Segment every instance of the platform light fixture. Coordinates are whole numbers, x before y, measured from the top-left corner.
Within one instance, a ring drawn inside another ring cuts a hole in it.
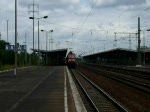
[[[29,19],[37,19],[38,21],[38,68],[40,64],[40,53],[39,52],[40,40],[39,35],[40,37],[39,30],[39,20],[43,18],[45,19],[49,17],[47,16],[42,16],[44,17],[39,17],[37,18],[33,17],[29,17]]]
[[[41,31],[44,32],[46,32],[46,67],[47,65],[47,47],[48,37],[48,33],[51,32],[52,34],[53,30],[49,30],[47,31],[42,29]]]

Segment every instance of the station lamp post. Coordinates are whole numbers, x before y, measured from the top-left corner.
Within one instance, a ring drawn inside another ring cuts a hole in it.
[[[17,40],[17,0],[15,0],[15,64],[14,75],[18,74],[17,73],[17,55],[18,51]]]
[[[53,30],[47,30],[49,31],[43,30],[40,31],[45,32],[46,32],[46,67],[47,65],[47,47],[48,37],[48,33],[51,32],[52,34]]]
[[[33,17],[29,17],[29,19],[37,19],[38,20],[38,68],[40,64],[40,53],[39,53],[39,48],[40,48],[40,37],[39,37],[41,35],[39,34],[39,21],[40,19],[45,19],[48,18],[48,16],[43,16],[43,17],[33,18]],[[34,50],[34,49],[33,50]],[[34,51],[33,51],[34,52]]]
[[[145,51],[146,48],[145,43],[145,33],[144,33],[146,31],[150,31],[150,29],[146,29],[148,30],[141,30],[139,31],[143,31],[143,32],[144,37],[143,35],[143,40],[144,46],[143,44],[144,50],[144,54],[143,59],[143,63],[145,66],[145,54],[146,56]]]
[[[144,48],[144,64],[145,64],[145,58],[146,56],[145,56],[146,54],[145,54],[145,48]],[[150,31],[150,29],[147,29],[146,31]],[[145,46],[144,46],[145,47]]]

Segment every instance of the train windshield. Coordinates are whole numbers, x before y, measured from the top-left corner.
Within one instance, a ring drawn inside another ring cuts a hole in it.
[[[75,58],[75,55],[68,55],[68,58]]]

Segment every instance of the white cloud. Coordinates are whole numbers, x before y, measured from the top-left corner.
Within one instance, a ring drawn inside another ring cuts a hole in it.
[[[110,6],[116,4],[118,0],[108,0],[110,1],[102,0],[98,0],[97,3],[98,6]]]
[[[146,3],[149,7],[150,5],[150,0],[146,0]]]
[[[141,26],[147,25],[147,27],[144,27],[145,29],[149,27],[149,18],[150,16],[147,9],[144,12],[137,16],[136,15],[144,9],[148,7],[150,3],[150,0],[96,0],[81,0],[83,1],[77,0],[44,0],[44,2],[40,0],[35,0],[35,4],[39,4],[39,15],[35,13],[35,17],[48,15],[48,18],[44,20],[40,20],[40,29],[50,30],[52,29],[54,30],[53,34],[55,43],[56,42],[60,41],[60,46],[64,47],[68,47],[65,41],[73,41],[72,46],[74,51],[80,51],[85,48],[85,43],[80,41],[91,41],[91,37],[94,40],[102,39],[106,39],[106,36],[109,41],[105,42],[94,43],[88,43],[89,45],[88,50],[91,49],[91,44],[95,49],[96,52],[99,46],[103,52],[104,43],[110,43],[106,47],[107,50],[112,48],[112,43],[114,39],[114,31],[136,31],[137,27],[137,17],[141,15]],[[28,11],[33,9],[28,9],[28,4],[32,4],[32,0],[18,0],[18,31],[19,35],[18,40],[21,44],[24,42],[25,32],[27,32],[27,39],[28,49],[32,48],[32,38],[33,40],[32,33],[32,20],[29,20],[29,16],[32,16],[32,13],[28,14]],[[6,40],[6,20],[9,19],[9,39],[14,44],[14,1],[10,0],[1,0],[0,9],[1,7],[0,14],[0,32],[2,32],[2,39]],[[42,48],[45,49],[45,37],[45,33],[40,32],[40,40]],[[37,20],[35,20],[35,39],[37,43]],[[92,6],[96,1],[96,4],[90,15],[88,15],[91,10]],[[122,47],[126,47],[125,45],[118,42],[118,46]],[[90,34],[92,29],[92,35]],[[145,43],[149,46],[149,43]],[[73,37],[72,35],[73,32]]]

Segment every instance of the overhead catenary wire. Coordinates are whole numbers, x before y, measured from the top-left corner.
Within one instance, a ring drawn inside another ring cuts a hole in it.
[[[84,12],[82,12],[82,14],[80,15],[82,15],[79,21],[77,26],[73,28],[72,27],[72,32],[74,28],[75,30],[75,31],[71,33],[75,34],[73,36],[77,34],[75,33],[77,33],[81,23],[85,20],[82,19],[84,19],[84,15],[83,17]],[[82,3],[87,5],[85,5],[85,8],[88,8],[88,5],[90,1],[86,1],[85,3],[85,0],[81,0]],[[84,8],[80,6],[80,9]],[[92,1],[93,3],[93,0]],[[91,5],[91,4],[90,3],[90,5]],[[73,39],[72,40],[73,42]]]
[[[141,11],[135,15],[134,15],[128,20],[127,20],[126,24],[127,24],[132,20],[135,18],[136,18],[142,14],[142,12],[143,14],[145,10],[146,11],[150,9],[150,7],[147,7]]]
[[[90,30],[95,31],[102,31],[115,30],[114,28],[110,29],[90,29],[92,28],[88,29],[85,29],[76,27],[72,27],[65,25],[58,24],[53,22],[49,22],[42,20],[40,21],[42,22],[54,25],[61,27],[68,28],[66,29],[77,30],[73,33],[75,34],[75,33],[80,31],[77,31],[78,29],[81,30],[92,31]],[[28,16],[18,12],[18,16],[25,18],[29,19],[27,18],[30,18]],[[92,10],[94,7],[92,6],[93,8],[91,10],[90,12],[82,23],[82,28],[83,26],[91,12],[92,12]],[[11,10],[7,10],[3,9],[0,8],[0,10],[3,10],[8,12],[12,14],[16,13],[15,12]]]
[[[81,27],[77,28],[78,27],[72,27],[65,25],[63,25],[51,22],[46,22],[46,23],[55,25],[66,28],[73,30],[76,30],[74,34],[76,33],[76,34],[83,30],[92,31],[90,30],[95,31],[99,31],[106,30],[104,31],[111,30],[115,30],[115,28],[113,29],[108,29],[110,28],[106,29],[90,29],[92,28],[88,29],[84,29],[82,28],[85,23],[90,15],[93,9],[94,8],[97,1],[97,0],[94,2],[94,0],[92,0],[92,4],[93,2],[92,7],[90,11],[84,20],[81,24],[82,24]],[[144,9],[137,14],[133,16],[132,17],[128,22],[132,19],[138,16],[139,15],[143,14],[143,12],[148,10],[149,8],[148,7]],[[29,17],[25,15],[18,12],[19,13],[18,16],[23,17],[24,17],[28,18]],[[15,13],[13,12],[15,11],[7,10],[0,8],[0,10],[3,10],[12,13],[10,14]],[[88,4],[90,2],[85,2],[85,0],[81,0]],[[124,14],[122,13],[120,13],[119,16]]]
[[[110,22],[107,22],[110,24],[117,20],[119,17],[119,21],[120,21],[120,17],[125,14],[128,10],[123,10],[125,11],[121,11],[116,17],[112,18],[111,18]],[[134,0],[134,4],[131,5],[135,5],[137,2],[137,0]]]
[[[83,27],[83,26],[92,12],[92,11],[94,8],[97,2],[97,0],[96,0],[94,4],[92,5],[91,9],[84,20],[81,24],[81,27]],[[76,30],[76,34],[78,35],[80,31],[80,30],[79,26]]]

